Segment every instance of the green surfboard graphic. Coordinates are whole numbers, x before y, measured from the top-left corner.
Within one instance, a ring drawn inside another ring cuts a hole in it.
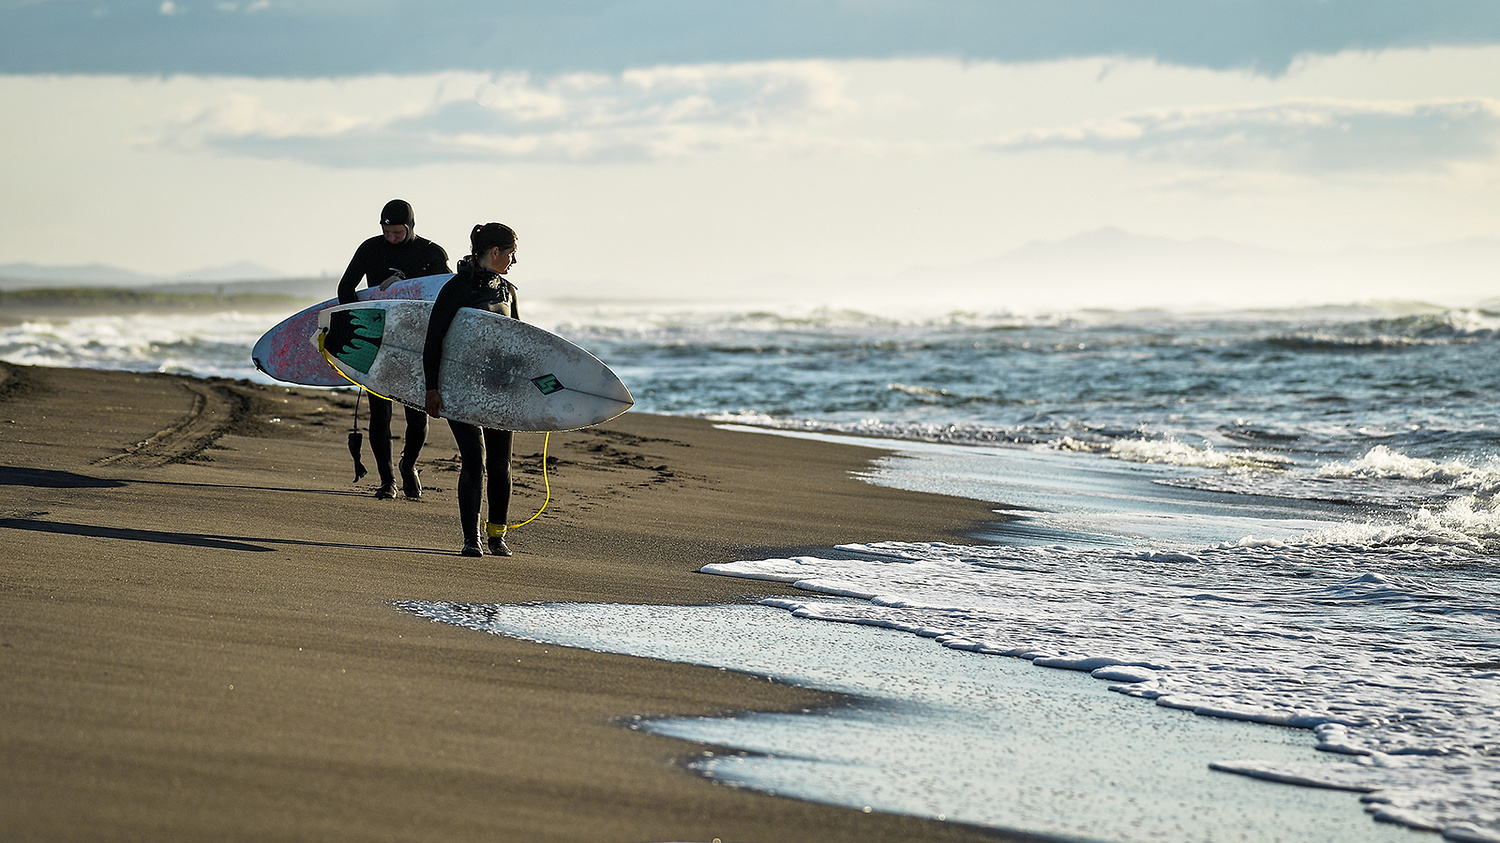
[[[381,345],[384,331],[385,310],[377,308],[360,308],[330,313],[328,332],[325,341],[325,347],[331,355],[356,370],[368,374]]]

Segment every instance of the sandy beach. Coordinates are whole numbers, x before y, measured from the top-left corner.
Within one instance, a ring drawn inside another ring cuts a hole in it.
[[[551,503],[539,520],[512,533],[513,559],[460,558],[455,502],[456,452],[445,424],[435,423],[422,461],[423,501],[375,501],[373,475],[356,484],[346,446],[354,395],[236,381],[0,364],[0,671],[0,827],[15,840],[369,840],[812,841],[1021,839],[951,824],[809,804],[714,784],[683,766],[702,747],[629,730],[619,723],[630,716],[798,709],[839,703],[833,696],[724,671],[539,645],[432,623],[394,608],[396,600],[712,604],[776,594],[780,586],[698,574],[701,565],[853,541],[952,539],[993,514],[979,502],[873,487],[848,476],[876,453],[866,449],[722,431],[701,420],[629,414],[598,428],[551,437]],[[543,501],[540,434],[517,436],[514,521],[528,517]]]

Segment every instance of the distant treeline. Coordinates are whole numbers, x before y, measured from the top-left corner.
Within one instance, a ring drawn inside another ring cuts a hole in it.
[[[98,308],[107,309],[133,307],[139,308],[186,309],[237,307],[258,309],[289,306],[306,298],[286,294],[246,292],[228,293],[196,292],[166,292],[127,288],[65,287],[0,291],[0,307],[67,308]]]

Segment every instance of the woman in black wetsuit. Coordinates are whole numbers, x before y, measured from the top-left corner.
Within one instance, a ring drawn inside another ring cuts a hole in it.
[[[495,222],[475,226],[471,232],[471,255],[459,261],[458,272],[443,286],[434,303],[424,347],[425,411],[434,418],[441,416],[442,400],[437,387],[442,348],[449,328],[460,307],[480,308],[519,319],[514,286],[502,276],[516,261],[516,235],[509,227]],[[490,554],[511,556],[505,535],[511,489],[510,462],[513,432],[487,428],[450,419],[449,424],[460,451],[461,467],[458,488],[460,520],[464,541],[462,555],[478,557],[486,552],[480,540],[481,498],[487,487],[490,519],[484,524]]]

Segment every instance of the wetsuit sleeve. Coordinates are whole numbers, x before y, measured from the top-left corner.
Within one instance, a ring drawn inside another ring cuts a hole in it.
[[[431,246],[431,256],[429,260],[429,265],[425,274],[433,275],[438,274],[451,274],[452,271],[449,266],[449,261],[447,253],[441,246],[434,242],[429,241]]]
[[[438,384],[441,357],[444,341],[449,328],[460,307],[461,290],[450,280],[440,291],[434,303],[429,322],[424,346],[423,363],[425,386],[426,390],[436,389]]]
[[[367,258],[368,250],[364,242],[358,247],[338,284],[338,300],[342,303],[349,303],[359,301],[356,292],[360,282],[366,274]]]
[[[518,305],[518,291],[514,284],[507,281],[509,287],[510,299],[510,315],[512,319],[520,320]]]

